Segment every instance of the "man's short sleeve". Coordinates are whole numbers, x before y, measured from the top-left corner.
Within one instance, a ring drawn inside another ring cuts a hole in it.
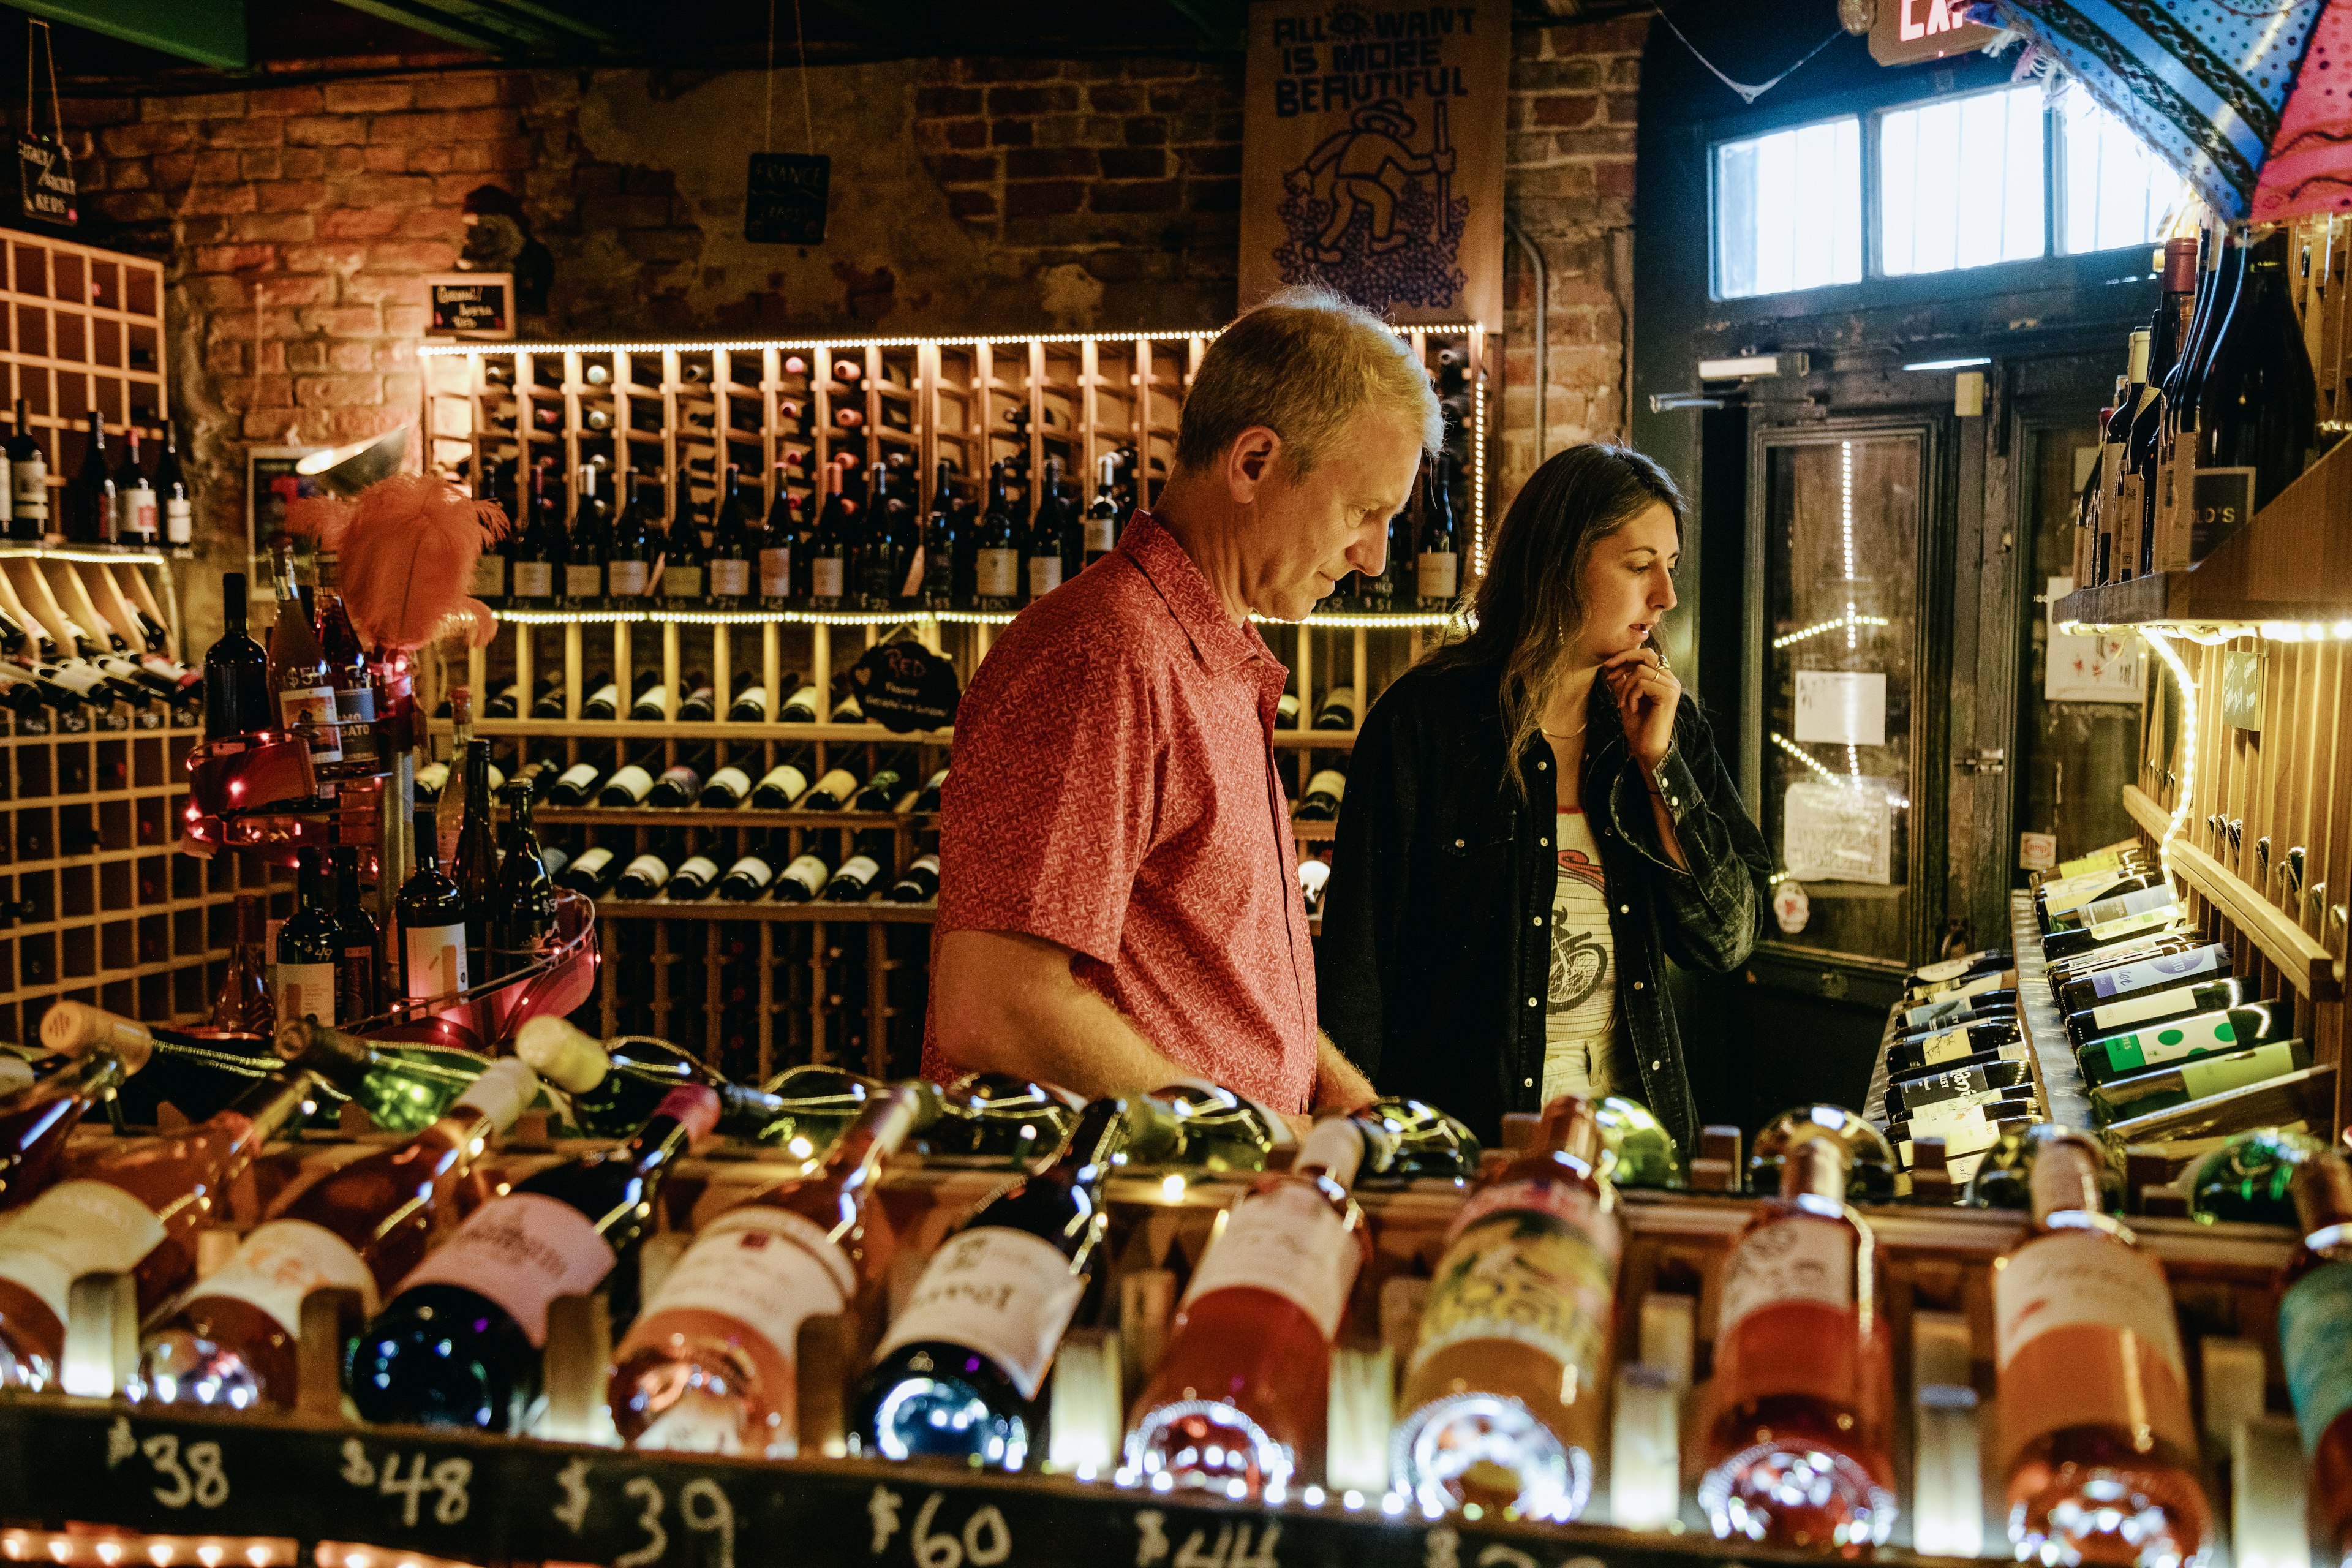
[[[941,879],[937,929],[1017,931],[1049,941],[1110,966],[1117,960],[1131,890],[1154,829],[1158,735],[1148,684],[1135,663],[1099,645],[1071,647],[1068,639],[1007,635],[959,704],[950,774],[943,789],[940,827]]]

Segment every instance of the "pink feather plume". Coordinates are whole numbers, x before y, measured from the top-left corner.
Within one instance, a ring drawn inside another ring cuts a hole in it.
[[[438,476],[399,474],[381,479],[364,489],[341,518],[321,520],[325,527],[340,526],[341,592],[356,631],[372,646],[415,649],[462,626],[473,646],[486,646],[496,633],[493,613],[467,593],[480,552],[507,533],[508,521],[496,502],[472,500]]]

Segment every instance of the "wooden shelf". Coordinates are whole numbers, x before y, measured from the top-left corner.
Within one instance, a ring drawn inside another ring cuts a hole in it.
[[[936,825],[936,813],[906,814],[845,811],[833,812],[758,808],[715,808],[605,807],[591,806],[535,806],[532,817],[540,824],[625,826],[678,826],[795,828],[851,831],[920,829]]]
[[[737,903],[713,898],[702,900],[673,902],[665,898],[646,900],[598,900],[594,905],[600,919],[677,918],[726,921],[768,921],[788,923],[857,923],[929,925],[936,914],[936,903],[898,903],[877,900],[856,903],[814,900],[802,904],[783,904],[763,900]]]
[[[2168,852],[2172,868],[2190,889],[2202,895],[2277,968],[2283,978],[2306,997],[2330,1001],[2342,995],[2342,978],[2333,954],[2290,915],[2271,902],[2262,890],[2235,874],[2184,835],[2171,842]],[[2143,831],[2160,841],[2171,815],[2134,784],[2124,786],[2125,807]]]
[[[752,744],[768,742],[851,742],[894,746],[949,745],[952,738],[952,730],[898,732],[877,723],[830,723],[645,721],[604,721],[477,718],[473,726],[476,738],[616,739],[657,742],[667,740]],[[430,721],[429,730],[436,734],[451,733],[451,721],[438,718]]]

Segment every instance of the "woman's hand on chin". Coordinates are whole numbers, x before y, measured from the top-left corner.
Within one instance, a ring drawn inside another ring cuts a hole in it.
[[[1601,667],[1600,677],[1608,684],[1633,755],[1654,789],[1656,771],[1672,745],[1675,717],[1684,692],[1681,685],[1656,650],[1644,645],[1611,658]]]

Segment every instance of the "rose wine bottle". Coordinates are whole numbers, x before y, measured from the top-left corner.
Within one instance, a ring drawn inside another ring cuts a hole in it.
[[[1370,1254],[1370,1233],[1349,1191],[1378,1133],[1351,1117],[1331,1117],[1316,1123],[1287,1173],[1264,1175],[1234,1207],[1190,1283],[1161,1363],[1132,1409],[1123,1463],[1149,1484],[1205,1489],[1257,1499],[1286,1486],[1299,1471],[1320,1474],[1326,1436],[1329,1352],[1357,1275]]]
[[[2210,1507],[2198,1477],[2199,1446],[2171,1297],[2161,1267],[2138,1247],[2131,1230],[2102,1210],[2103,1152],[2088,1135],[2045,1125],[2032,1130],[2031,1232],[1997,1262],[1993,1283],[1999,1412],[1996,1472],[2007,1478],[2011,1540],[2021,1560],[2149,1564],[2197,1562],[2210,1542]]]
[[[89,1110],[104,1102],[128,1077],[147,1064],[152,1048],[143,1036],[131,1035],[116,1039],[79,1039],[65,1048],[78,1058],[14,1094],[0,1108],[0,1211],[14,1209],[45,1190],[56,1176],[59,1159],[74,1129]],[[58,1006],[80,1007],[80,1004],[60,1003]],[[44,1044],[49,1032],[44,1021]]]
[[[2314,1152],[2296,1168],[2290,1187],[2303,1243],[2283,1273],[2278,1330],[2281,1352],[2305,1454],[2318,1538],[2336,1562],[2352,1555],[2352,1163],[2341,1149]]]
[[[134,1274],[139,1316],[150,1315],[194,1273],[196,1233],[211,1219],[224,1186],[244,1170],[265,1142],[298,1113],[314,1089],[309,1073],[289,1067],[256,1082],[227,1108],[185,1132],[98,1157],[16,1212],[0,1236],[0,1388],[37,1392],[54,1387],[61,1369],[69,1289],[77,1277],[100,1272]]]
[[[795,1342],[803,1321],[840,1312],[872,1291],[886,1276],[896,1251],[892,1234],[872,1201],[885,1161],[897,1152],[936,1095],[910,1083],[873,1096],[814,1172],[760,1192],[702,1227],[622,1343],[610,1378],[608,1404],[624,1439],[639,1448],[793,1457],[797,1452]]]
[[[155,1403],[215,1405],[237,1409],[289,1405],[293,1395],[302,1301],[312,1289],[336,1286],[358,1291],[372,1316],[381,1299],[421,1261],[436,1224],[472,1212],[490,1195],[473,1163],[520,1115],[539,1091],[536,1077],[525,1064],[510,1058],[494,1063],[442,1117],[404,1142],[365,1155],[299,1190],[274,1216],[248,1234],[226,1263],[206,1278],[145,1345],[132,1397]]]
[[[1098,1268],[1108,1220],[1100,1201],[1101,1186],[1141,1133],[1172,1133],[1164,1110],[1140,1097],[1099,1099],[1087,1105],[1058,1156],[1042,1171],[1015,1180],[977,1208],[942,1242],[879,1347],[853,1398],[847,1439],[851,1453],[876,1453],[891,1459],[927,1458],[1017,1471],[1023,1468],[1040,1423],[1039,1394],[1062,1337]]]
[[[480,1209],[404,1280],[395,1297],[365,1327],[347,1364],[346,1391],[369,1421],[473,1427],[510,1434],[524,1430],[539,1394],[549,1305],[560,1296],[593,1292],[634,1250],[652,1225],[655,1201],[679,1157],[716,1122],[718,1097],[703,1086],[675,1088],[628,1143],[541,1171]]]
[[[1601,1173],[1604,1136],[1591,1103],[1565,1095],[1547,1107],[1532,1147],[1464,1205],[1448,1235],[1407,1371],[1392,1446],[1394,1472],[1424,1510],[1453,1510],[1474,1501],[1491,1512],[1513,1506],[1523,1516],[1557,1522],[1577,1519],[1590,1499],[1601,1421],[1620,1240],[1616,1193]]]
[[[1891,1178],[1895,1162],[1884,1138],[1860,1117],[1832,1106],[1816,1106],[1778,1117],[1758,1138],[1757,1158],[1780,1160],[1780,1196],[1764,1201],[1737,1240],[1725,1264],[1716,1338],[1710,1416],[1704,1432],[1699,1501],[1718,1538],[1854,1553],[1885,1541],[1896,1513],[1891,1441],[1894,1395],[1890,1333],[1871,1229],[1845,1203],[1855,1165],[1869,1163]]]
[[[542,1016],[528,1021],[515,1036],[515,1053],[567,1096],[574,1121],[590,1136],[622,1136],[644,1121],[669,1090],[688,1084],[709,1088],[719,1098],[718,1131],[728,1138],[779,1143],[793,1134],[793,1107],[782,1097],[725,1079],[694,1057],[664,1040],[644,1036],[621,1036],[601,1042],[559,1017]]]

